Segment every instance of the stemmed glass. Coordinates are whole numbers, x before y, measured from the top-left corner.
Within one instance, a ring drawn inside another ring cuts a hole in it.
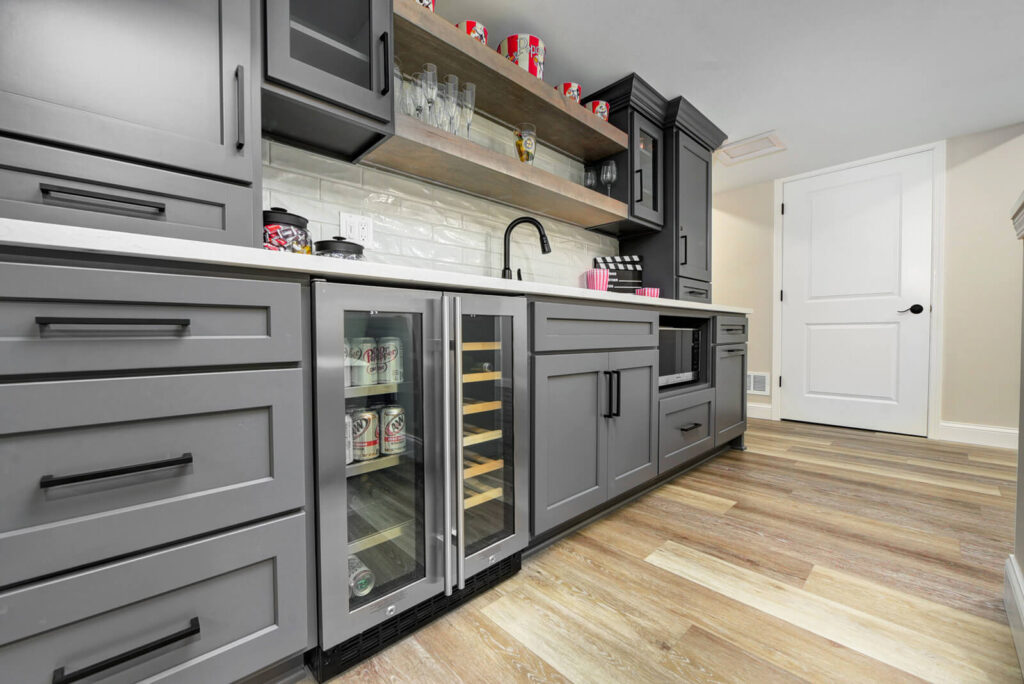
[[[412,77],[412,95],[411,102],[413,110],[413,115],[420,121],[427,121],[426,100],[426,90],[424,74],[421,72],[416,72]]]
[[[443,102],[444,106],[440,108],[440,123],[439,127],[447,132],[456,133],[457,129],[455,117],[458,111],[459,80],[457,76],[450,74],[445,76],[442,89],[444,97]]]
[[[600,175],[601,182],[605,184],[607,188],[607,193],[609,197],[612,184],[614,184],[617,179],[617,166],[613,160],[608,160],[601,166]]]
[[[475,97],[476,87],[474,83],[468,82],[463,85],[463,88],[459,95],[459,100],[458,104],[462,120],[465,126],[465,138],[470,139],[470,129],[475,107]]]
[[[431,63],[427,63],[422,66],[422,81],[424,89],[426,109],[424,120],[433,125],[436,118],[436,114],[434,104],[437,97],[438,85],[437,66]]]

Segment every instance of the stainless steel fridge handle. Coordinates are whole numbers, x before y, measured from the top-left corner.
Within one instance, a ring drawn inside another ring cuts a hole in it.
[[[465,588],[465,528],[463,451],[462,447],[464,431],[463,408],[464,401],[463,388],[463,357],[462,300],[457,295],[454,299],[455,379],[455,407],[456,425],[455,436],[457,440],[456,456],[457,496],[456,504],[457,508],[457,544],[458,586],[460,590]]]
[[[452,381],[450,345],[451,335],[451,298],[445,294],[442,298],[442,345],[443,349],[442,362],[443,384],[442,412],[443,418],[443,488],[444,492],[443,503],[443,532],[444,580],[445,596],[451,596],[453,589],[454,579],[452,573],[451,553],[452,517],[451,492],[452,474]]]

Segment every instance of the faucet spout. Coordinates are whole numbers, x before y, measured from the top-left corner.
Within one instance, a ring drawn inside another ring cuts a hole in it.
[[[515,219],[507,226],[504,236],[504,256],[503,263],[502,278],[507,279],[512,279],[512,271],[510,265],[510,250],[511,234],[515,227],[523,223],[528,223],[534,225],[538,232],[542,253],[547,254],[551,252],[551,247],[547,236],[545,230],[539,221],[531,217],[524,216]]]

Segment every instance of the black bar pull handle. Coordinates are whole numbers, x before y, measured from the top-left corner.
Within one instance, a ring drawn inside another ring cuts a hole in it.
[[[615,380],[616,394],[615,409],[612,415],[615,417],[621,416],[621,373],[618,369],[611,373],[613,373]]]
[[[685,426],[680,427],[679,430],[682,432],[689,432],[698,428],[703,424],[695,422]]]
[[[384,81],[383,86],[380,92],[381,95],[386,95],[390,92],[393,79],[390,55],[390,43],[389,32],[386,32],[381,35],[381,41],[383,44],[384,66]]]
[[[643,169],[636,169],[635,173],[639,175],[639,190],[635,199],[635,203],[641,203],[643,200]]]
[[[163,469],[185,466],[193,463],[193,455],[190,451],[179,457],[146,463],[62,476],[48,475],[41,477],[39,484],[40,489],[44,489],[122,476]]]
[[[100,209],[99,203],[118,205],[117,208],[129,210],[150,215],[166,215],[166,207],[164,203],[98,192],[92,190],[62,186],[46,183],[40,183],[39,188],[44,199],[49,198],[60,200],[65,195],[64,202],[74,202]]]
[[[236,150],[242,150],[245,146],[246,142],[245,135],[245,71],[243,65],[238,65],[235,69],[237,110],[237,117]]]
[[[688,264],[688,235],[681,235],[681,241],[682,243],[681,248],[682,260],[679,264],[684,266]]]
[[[52,678],[52,684],[68,684],[92,677],[94,675],[148,654],[178,642],[200,634],[200,625],[198,617],[192,617],[188,627],[179,631],[99,662],[76,671],[65,673],[65,668],[61,667],[54,670]]]
[[[612,402],[612,371],[603,371],[606,379],[607,399],[607,410],[603,415],[604,418],[610,418],[614,416]]]
[[[189,327],[192,322],[187,318],[130,318],[108,317],[56,317],[39,316],[34,319],[38,326],[43,327],[54,325],[94,325],[98,326],[119,325],[160,326]]]

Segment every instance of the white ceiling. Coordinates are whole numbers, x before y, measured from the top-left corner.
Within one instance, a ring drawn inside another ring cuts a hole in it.
[[[715,163],[714,190],[720,191],[947,138],[1024,121],[1024,0],[571,0],[436,0],[437,12],[449,20],[476,19],[487,26],[494,49],[508,33],[523,32],[539,35],[547,45],[545,80],[553,85],[569,79],[582,83],[585,95],[634,70],[669,99],[682,93],[735,141],[774,128],[789,150],[729,167]]]

